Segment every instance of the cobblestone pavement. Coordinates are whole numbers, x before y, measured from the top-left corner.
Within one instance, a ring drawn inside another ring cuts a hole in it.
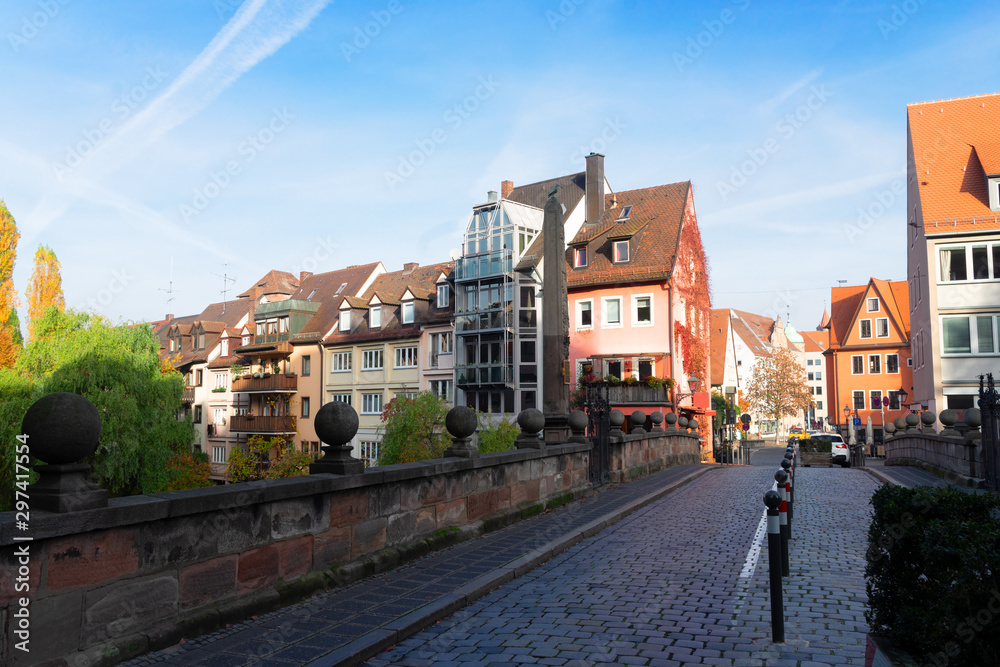
[[[773,473],[784,449],[770,447],[754,457],[754,467],[729,467],[705,476],[575,546],[539,568],[493,592],[445,620],[372,658],[367,665],[501,665],[505,664],[592,665],[602,664],[776,666],[860,665],[864,663],[864,556],[870,513],[868,501],[879,482],[862,470],[833,468],[798,468],[790,575],[784,581],[786,643],[771,644],[766,540],[753,574],[741,578],[763,514],[762,493],[773,485]]]

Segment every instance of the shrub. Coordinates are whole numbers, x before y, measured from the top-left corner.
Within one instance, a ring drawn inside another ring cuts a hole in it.
[[[499,452],[514,449],[516,437],[521,433],[517,425],[503,418],[493,418],[489,415],[484,413],[477,413],[478,427],[478,448],[481,453]]]
[[[873,631],[888,637],[913,656],[943,658],[945,662],[933,664],[1000,665],[1000,591],[997,579],[1000,574],[1000,499],[992,494],[972,494],[949,488],[918,487],[913,489],[885,485],[872,496],[874,514],[870,527],[865,576],[869,601],[865,617]]]
[[[429,391],[423,391],[412,398],[396,397],[386,405],[382,414],[382,421],[384,425],[380,430],[383,435],[378,465],[385,465],[440,458],[452,441],[445,430],[444,424],[448,409],[447,403]]]

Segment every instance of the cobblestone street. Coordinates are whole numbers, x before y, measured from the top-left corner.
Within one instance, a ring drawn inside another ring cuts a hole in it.
[[[862,470],[833,468],[799,468],[791,552],[791,576],[785,579],[786,644],[771,645],[766,538],[758,560],[752,554],[763,512],[762,494],[770,487],[783,449],[776,448],[757,453],[754,467],[728,467],[703,476],[433,626],[369,660],[368,665],[512,664],[591,665],[606,663],[653,665],[697,664],[747,666],[861,665],[864,657],[864,556],[870,513],[868,501],[879,482]]]

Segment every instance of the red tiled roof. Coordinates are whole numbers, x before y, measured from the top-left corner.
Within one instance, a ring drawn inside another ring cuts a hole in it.
[[[804,331],[798,332],[804,337],[804,346],[805,352],[824,352],[829,346],[829,341],[830,337],[828,329],[821,331]]]
[[[831,316],[830,339],[831,345],[842,346],[850,333],[864,294],[867,289],[867,285],[856,285],[854,286],[840,286],[831,288]]]
[[[586,172],[580,172],[575,174],[554,178],[514,188],[506,199],[543,209],[553,186],[559,185],[558,199],[566,208],[566,216],[570,214],[584,197],[586,192]]]
[[[995,147],[1000,119],[1000,93],[907,105],[909,139],[913,152],[913,167],[917,178],[925,233],[1000,229],[1000,216],[990,209],[983,160],[994,170],[998,161]]]
[[[299,281],[297,277],[287,272],[275,270],[271,270],[247,290],[237,296],[240,298],[249,298],[255,301],[258,296],[265,294],[279,294],[292,295],[299,287]]]
[[[308,276],[301,283],[296,291],[291,295],[291,299],[316,302],[320,304],[319,308],[296,335],[293,339],[292,343],[317,342],[333,328],[339,316],[339,307],[344,299],[352,299],[370,277],[380,266],[380,262],[375,262]],[[337,290],[346,283],[338,295]]]
[[[974,147],[980,162],[986,175],[996,175],[1000,174],[1000,141],[977,143]]]

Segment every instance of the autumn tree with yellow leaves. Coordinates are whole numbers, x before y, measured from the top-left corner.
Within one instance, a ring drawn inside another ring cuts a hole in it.
[[[0,369],[13,367],[20,351],[20,334],[15,309],[19,304],[17,294],[13,282],[13,274],[18,240],[20,235],[13,217],[2,200],[0,200]]]
[[[65,308],[65,304],[62,287],[59,261],[52,250],[46,246],[40,245],[36,252],[34,260],[34,268],[27,292],[29,323],[29,340],[33,340],[35,336],[35,326],[50,307],[55,307],[63,312]]]

